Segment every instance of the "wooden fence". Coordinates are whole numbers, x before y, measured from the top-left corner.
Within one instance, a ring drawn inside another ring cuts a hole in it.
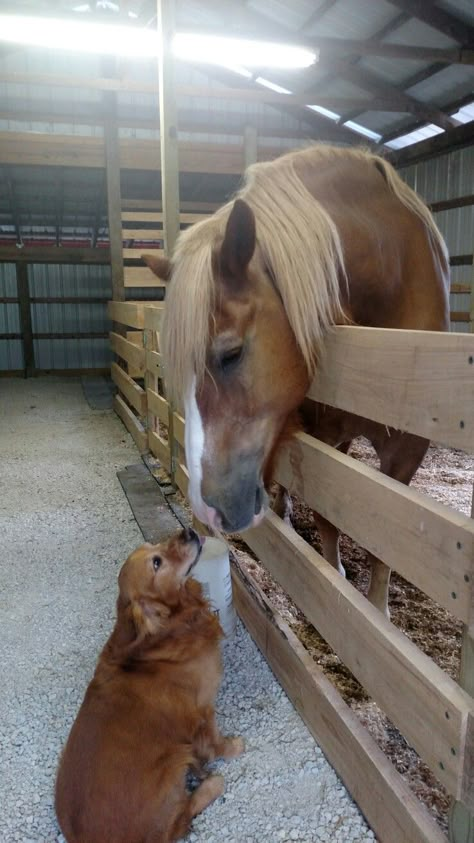
[[[110,335],[111,348],[118,359],[111,365],[111,376],[118,390],[114,400],[114,408],[133,437],[141,454],[149,449],[161,459],[165,467],[170,471],[171,465],[164,452],[166,441],[162,437],[168,426],[168,421],[159,392],[159,374],[157,340],[151,337],[145,350],[145,306],[150,306],[158,320],[163,306],[158,300],[164,297],[164,283],[142,262],[142,254],[147,253],[163,255],[163,212],[139,209],[122,211],[122,250],[124,287],[150,290],[150,295],[154,294],[158,301],[109,301],[108,314],[115,326]],[[180,224],[183,228],[208,217],[208,213],[180,213]],[[149,365],[146,379],[146,358]],[[161,412],[163,420],[159,422]],[[146,392],[147,380],[149,388]]]
[[[457,811],[474,813],[474,667],[473,627],[474,613],[474,520],[395,480],[301,432],[285,449],[278,463],[275,478],[312,507],[461,620],[465,627],[462,685],[454,681],[374,607],[289,526],[271,512],[260,527],[243,535],[248,545],[347,666],[457,802]],[[340,327],[329,337],[324,368],[310,388],[309,398],[468,452],[474,452],[474,337],[464,334]],[[233,575],[237,610],[287,692],[382,843],[440,843],[447,839],[382,752],[248,574],[235,565]],[[149,448],[168,471],[172,470],[177,487],[186,495],[188,479],[184,456],[184,418],[170,408],[163,393],[159,334],[161,311],[145,307],[145,324]],[[471,841],[468,836],[450,839]]]

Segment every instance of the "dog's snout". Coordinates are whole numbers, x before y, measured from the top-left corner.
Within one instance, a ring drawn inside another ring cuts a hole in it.
[[[187,543],[194,541],[198,541],[199,539],[198,535],[194,529],[190,528],[184,528],[181,534],[182,541]]]

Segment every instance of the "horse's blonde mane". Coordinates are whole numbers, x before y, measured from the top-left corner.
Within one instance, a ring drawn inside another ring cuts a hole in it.
[[[309,370],[312,374],[324,336],[330,326],[344,319],[341,303],[340,286],[345,277],[343,254],[338,231],[330,216],[303,184],[295,165],[307,167],[337,156],[374,162],[399,200],[424,221],[435,240],[444,251],[444,243],[427,207],[399,177],[389,163],[364,149],[350,149],[318,144],[305,149],[289,153],[273,161],[253,165],[247,171],[244,185],[237,195],[251,207],[256,219],[257,249],[253,260],[262,262],[269,272],[282,299],[289,322]],[[208,219],[183,232],[179,237],[173,258],[172,282],[167,292],[165,315],[160,339],[165,363],[167,386],[175,396],[181,396],[195,374],[198,382],[205,372],[210,317],[215,301],[215,283],[213,275],[213,253],[222,241],[233,202],[229,202]]]

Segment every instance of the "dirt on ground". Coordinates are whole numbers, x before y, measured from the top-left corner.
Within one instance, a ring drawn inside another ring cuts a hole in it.
[[[236,535],[230,538],[236,556],[257,582],[344,698],[414,792],[427,807],[442,828],[446,830],[450,797],[428,768],[328,645],[254,556],[242,539]],[[459,667],[462,625],[448,612],[411,584],[396,574],[392,574],[390,590],[390,605],[391,621],[453,678],[457,678]],[[470,515],[474,472],[474,458],[460,451],[432,445],[412,483],[414,488],[457,510]],[[343,534],[340,541],[341,557],[347,578],[362,594],[367,592],[369,572],[365,551]],[[318,532],[314,525],[310,508],[297,498],[292,496],[293,511],[292,523],[296,531],[316,550],[321,550]],[[350,455],[378,468],[378,461],[369,442],[358,438],[351,447]]]

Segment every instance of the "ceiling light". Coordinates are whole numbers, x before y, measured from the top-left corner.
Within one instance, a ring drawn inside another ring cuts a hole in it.
[[[173,42],[173,52],[178,58],[188,61],[222,65],[231,64],[258,67],[301,68],[307,67],[315,63],[318,57],[316,53],[304,48],[292,45],[253,40],[187,33],[176,33]]]
[[[64,20],[46,17],[34,17],[10,15],[0,15],[0,40],[27,45],[55,48],[67,51],[142,57],[156,56],[158,51],[158,37],[155,31],[112,24],[98,23],[81,20]]]
[[[50,48],[55,48],[67,51],[142,57],[158,56],[158,36],[156,30],[80,20],[72,20],[14,15],[0,15],[0,41]],[[186,33],[177,33],[173,40],[173,51],[175,56],[182,60],[242,68],[242,66],[291,68],[308,67],[318,59],[317,53],[298,46],[261,41]]]
[[[291,94],[291,91],[277,84],[265,79],[266,78],[258,77],[255,80],[255,82],[277,93],[286,94]]]

